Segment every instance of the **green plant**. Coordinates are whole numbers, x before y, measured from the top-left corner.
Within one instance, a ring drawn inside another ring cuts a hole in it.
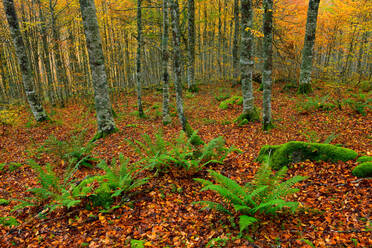
[[[60,140],[53,135],[49,136],[42,146],[39,150],[48,154],[52,154],[58,158],[58,159],[68,161],[72,166],[79,162],[81,166],[91,167],[97,160],[93,157],[91,153],[95,145],[93,142],[89,142],[84,146],[86,134],[87,130],[83,130],[76,135],[74,135],[67,141]]]
[[[0,217],[0,225],[12,227],[13,226],[18,226],[19,224],[20,223],[16,220],[17,219],[11,216],[7,216],[5,217]]]
[[[288,168],[284,167],[275,174],[272,171],[269,163],[264,163],[259,169],[252,181],[244,186],[240,186],[237,182],[210,169],[208,174],[216,181],[216,185],[211,181],[198,178],[194,179],[204,185],[201,191],[211,190],[216,192],[223,198],[223,202],[200,201],[194,203],[199,204],[228,214],[234,216],[232,209],[239,215],[239,225],[241,234],[251,225],[259,221],[255,216],[257,212],[265,214],[270,214],[275,215],[280,210],[287,208],[293,212],[297,209],[298,203],[285,200],[285,196],[298,192],[298,189],[291,187],[296,183],[306,178],[301,176],[296,176],[284,181],[283,180]]]
[[[145,241],[141,240],[139,240],[131,239],[130,244],[131,244],[131,248],[143,248],[145,247],[144,243],[145,245]]]
[[[143,154],[144,156],[140,163],[149,165],[149,168],[158,172],[168,172],[169,168],[173,166],[185,169],[187,173],[192,174],[196,173],[203,169],[207,164],[214,163],[222,163],[228,154],[234,151],[238,151],[234,147],[226,148],[223,137],[219,137],[212,140],[208,143],[203,145],[203,147],[196,146],[194,141],[198,136],[196,130],[188,139],[185,132],[181,131],[178,137],[173,142],[169,142],[164,139],[162,132],[156,133],[154,141],[153,141],[148,134],[142,135],[144,142],[134,140],[134,142],[128,141],[135,149],[138,154]]]
[[[41,213],[51,212],[58,208],[63,207],[70,208],[76,206],[80,203],[82,198],[86,197],[89,192],[93,189],[90,186],[80,187],[71,179],[73,175],[79,165],[79,163],[71,170],[66,173],[62,182],[60,178],[54,173],[51,166],[47,164],[44,169],[38,164],[31,160],[29,162],[32,169],[38,173],[38,177],[41,187],[32,188],[27,191],[32,192],[33,196],[31,197],[25,198],[26,200],[15,199],[21,203],[14,207],[12,211],[25,208],[25,207],[34,206],[44,205],[44,211]]]
[[[107,165],[106,161],[102,161],[96,166],[104,170],[105,174],[96,176],[89,177],[82,181],[76,188],[77,192],[79,192],[83,189],[88,187],[94,182],[98,182],[98,187],[93,190],[92,194],[90,194],[89,198],[92,202],[94,206],[102,206],[106,208],[111,206],[115,197],[123,196],[124,195],[128,196],[129,192],[147,183],[148,182],[147,178],[136,178],[141,170],[139,170],[135,165],[129,165],[129,159],[125,159],[125,158],[121,153],[119,156],[119,162],[114,158],[111,163],[111,166]]]
[[[10,201],[5,199],[1,199],[0,197],[0,205],[6,206],[9,205]]]
[[[11,162],[9,163],[1,163],[0,166],[0,172],[11,172],[15,171],[21,167],[22,167],[22,164],[20,163],[15,162]]]
[[[352,174],[357,177],[365,178],[366,177],[372,177],[372,162],[363,162],[357,166],[352,170]]]
[[[329,144],[314,143],[310,143],[298,141],[292,141],[287,143],[279,145],[266,145],[262,147],[257,159],[260,162],[268,160],[271,166],[275,169],[280,169],[281,167],[290,165],[292,163],[297,163],[308,159],[312,161],[327,161],[336,162],[340,160],[345,162],[351,160],[355,159],[358,155],[355,151],[345,148]]]
[[[357,162],[361,163],[366,162],[372,162],[372,156],[362,156],[358,158],[357,161]]]
[[[243,102],[243,98],[240,96],[233,96],[225,100],[220,103],[219,108],[224,110],[229,108],[230,107],[234,105],[241,105]]]
[[[316,97],[306,97],[305,101],[301,98],[296,105],[299,112],[305,114],[305,113],[309,113],[317,111],[329,111],[335,108],[336,106],[335,104],[331,103],[329,99],[329,95],[326,95],[322,97],[314,96]]]
[[[366,109],[372,109],[372,104],[371,106],[372,100],[372,98],[368,96],[365,94],[352,94],[352,98],[347,99],[343,100],[343,104],[348,105],[354,112],[362,115],[366,117],[367,113]]]

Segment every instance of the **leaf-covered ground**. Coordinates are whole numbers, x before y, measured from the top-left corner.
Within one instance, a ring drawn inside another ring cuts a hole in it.
[[[298,184],[301,191],[292,197],[303,206],[297,214],[290,216],[260,217],[261,224],[247,233],[252,239],[235,238],[240,234],[238,228],[233,228],[227,216],[213,211],[202,211],[191,203],[200,200],[210,200],[217,197],[214,193],[208,192],[199,193],[200,185],[177,170],[151,179],[127,205],[108,213],[101,213],[99,209],[87,210],[82,207],[57,211],[43,219],[34,217],[40,209],[31,208],[23,211],[10,212],[16,202],[0,207],[0,216],[15,216],[21,224],[15,228],[0,226],[0,247],[19,247],[130,247],[130,239],[143,240],[146,247],[204,247],[213,238],[227,239],[226,247],[307,247],[311,244],[316,247],[367,247],[372,244],[371,225],[372,204],[371,179],[358,179],[350,173],[356,162],[332,163],[306,161],[292,166],[287,176],[300,175],[308,176],[308,179]],[[241,106],[235,106],[226,110],[220,110],[215,96],[229,93],[239,95],[239,88],[232,89],[228,86],[214,84],[202,87],[200,92],[193,95],[188,93],[184,95],[186,114],[191,124],[206,141],[221,135],[226,139],[227,145],[233,145],[242,150],[243,154],[232,154],[226,160],[224,165],[214,165],[213,169],[243,184],[252,178],[259,165],[254,161],[261,147],[266,144],[279,144],[293,140],[322,142],[331,135],[338,135],[332,142],[357,151],[360,155],[371,154],[372,113],[368,111],[366,116],[357,114],[347,107],[326,112],[319,111],[308,114],[300,114],[295,105],[302,98],[294,93],[281,93],[282,85],[276,85],[273,90],[273,114],[275,128],[269,132],[263,132],[260,123],[253,123],[240,128],[232,122],[241,113]],[[7,199],[28,197],[26,190],[37,185],[37,178],[27,163],[27,159],[34,158],[41,164],[52,163],[57,173],[62,174],[66,165],[47,154],[37,157],[37,149],[52,133],[60,139],[66,139],[86,128],[90,138],[94,136],[95,128],[94,109],[88,100],[69,103],[66,108],[53,110],[51,115],[54,122],[35,125],[27,109],[21,109],[19,118],[13,126],[0,127],[0,163],[18,162],[23,165],[13,171],[0,172],[0,198]],[[130,113],[136,110],[134,93],[115,96],[114,108],[118,115],[116,122],[120,131],[99,142],[93,153],[97,157],[108,160],[122,152],[134,162],[140,159],[124,139],[140,139],[142,133],[153,134],[161,128],[167,138],[175,137],[181,129],[175,115],[171,124],[163,128],[158,111],[161,112],[161,92],[145,92],[144,102],[146,103],[148,119],[139,119]],[[349,93],[345,88],[341,94],[333,94],[331,89],[321,84],[315,95],[331,94],[331,100],[347,97]],[[96,173],[95,169],[81,169],[78,176],[82,178],[89,174]],[[261,91],[255,90],[256,104],[261,106]],[[197,177],[205,177],[207,173],[199,173]]]

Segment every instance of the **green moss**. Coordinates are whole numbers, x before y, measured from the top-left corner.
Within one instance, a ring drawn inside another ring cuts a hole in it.
[[[236,104],[237,105],[241,105],[243,102],[243,98],[240,96],[233,96],[225,100],[220,103],[219,108],[223,109],[223,110],[227,109],[232,106]]]
[[[259,162],[265,161],[268,157],[268,161],[273,169],[279,169],[284,166],[288,166],[289,164],[304,161],[308,159],[312,161],[327,161],[336,162],[340,160],[345,161],[351,160],[356,158],[358,154],[354,151],[350,149],[338,147],[333,145],[327,144],[313,143],[309,143],[297,141],[293,141],[280,145],[276,145],[272,146],[268,145],[263,147],[262,148],[257,159]]]
[[[312,84],[300,84],[298,89],[298,93],[301,94],[307,94],[312,92],[313,91],[311,85]]]
[[[0,205],[6,206],[10,204],[10,201],[5,199],[1,199],[0,197]]]
[[[197,133],[197,131],[194,131],[190,124],[188,123],[187,122],[185,132],[188,138],[189,136],[190,140],[190,143],[195,146],[199,146],[200,145],[205,144],[205,143]]]
[[[259,121],[259,114],[257,109],[255,107],[254,110],[250,113],[244,113],[239,116],[234,122],[238,124],[238,126],[242,126],[247,124],[251,122],[254,122]]]
[[[92,138],[90,142],[92,143],[102,138],[104,138],[113,133],[117,132],[118,130],[118,128],[115,128],[107,132],[103,132],[101,131],[97,132],[95,136]]]
[[[357,161],[357,162],[361,163],[366,162],[372,162],[372,156],[362,156],[358,158]]]
[[[357,177],[365,178],[366,177],[372,177],[372,162],[364,162],[357,166],[352,170],[352,174]]]
[[[367,92],[371,91],[372,89],[372,81],[362,81],[359,86],[362,91]]]

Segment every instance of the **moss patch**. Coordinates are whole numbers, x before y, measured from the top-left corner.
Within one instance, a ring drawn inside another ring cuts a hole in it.
[[[220,103],[219,108],[224,110],[229,108],[230,107],[234,105],[241,105],[243,102],[243,98],[240,96],[233,96],[225,100]]]
[[[363,178],[368,177],[372,177],[372,162],[364,162],[357,166],[352,170],[352,174],[357,177]]]
[[[372,156],[362,156],[358,158],[357,161],[357,162],[361,163],[366,162],[372,162]]]
[[[257,109],[255,107],[254,110],[250,113],[244,113],[239,116],[234,122],[238,124],[238,126],[242,126],[248,124],[248,123],[253,122],[259,121],[259,113]]]
[[[352,160],[356,158],[358,154],[354,151],[350,149],[335,146],[329,144],[311,143],[296,141],[292,141],[281,145],[271,145],[263,146],[261,150],[257,159],[260,162],[268,160],[273,169],[279,169],[284,166],[288,166],[289,164],[304,161],[308,159],[312,161],[327,161],[336,162],[340,160],[345,161]]]

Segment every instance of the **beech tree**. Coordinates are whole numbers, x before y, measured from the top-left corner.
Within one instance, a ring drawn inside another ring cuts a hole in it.
[[[18,21],[18,18],[15,9],[13,0],[3,0],[4,7],[10,30],[11,35],[15,49],[16,54],[22,77],[23,84],[27,100],[30,106],[32,112],[36,121],[41,122],[47,120],[48,118],[42,106],[39,98],[34,88],[32,72],[30,62],[27,56],[25,44],[23,40]]]
[[[168,65],[169,55],[168,50],[169,28],[169,11],[168,0],[163,0],[163,29],[161,45],[162,53],[162,69],[163,91],[163,124],[168,124],[171,122],[171,118],[169,112],[169,80]]]
[[[104,57],[102,49],[102,45],[96,13],[96,8],[93,0],[79,0],[80,2],[81,13],[82,17],[88,51],[90,68],[92,73],[92,80],[94,91],[94,96],[98,128],[98,132],[95,139],[98,139],[116,131],[115,123],[113,117],[113,113],[108,91],[107,78],[105,70]]]
[[[266,130],[270,129],[272,127],[271,116],[271,99],[272,77],[272,63],[273,59],[272,58],[273,52],[272,47],[273,33],[272,29],[273,11],[273,0],[263,0],[264,7],[263,26],[264,37],[263,46],[263,52],[264,64],[262,77],[263,93],[263,129]]]
[[[302,52],[302,59],[300,75],[299,88],[299,93],[305,94],[312,91],[311,86],[311,80],[314,46],[316,34],[317,19],[320,0],[309,0],[309,5],[307,14],[306,33],[305,32],[304,46]]]
[[[141,52],[143,40],[142,35],[142,10],[141,8],[142,0],[138,0],[137,3],[137,46],[136,67],[136,79],[137,99],[138,111],[139,117],[143,118],[144,116],[143,108],[142,103],[142,84],[141,79],[142,81],[141,72],[142,74],[141,67]]]
[[[195,81],[195,5],[194,0],[188,0],[188,67],[187,74],[188,90],[190,91],[194,91],[196,90]]]
[[[179,119],[183,130],[187,132],[186,127],[187,129],[187,122],[186,118],[184,114],[183,102],[182,93],[181,75],[180,44],[180,37],[179,14],[179,7],[178,0],[170,0],[171,19],[172,23],[173,45],[174,74],[175,78],[176,102],[176,106],[178,114]]]
[[[242,25],[241,40],[242,49],[240,58],[241,72],[242,91],[243,99],[243,112],[239,119],[240,123],[245,120],[248,121],[255,121],[259,119],[259,117],[254,105],[254,98],[252,84],[252,79],[254,63],[253,58],[253,38],[254,38],[252,33],[253,29],[253,19],[252,0],[241,0]]]

